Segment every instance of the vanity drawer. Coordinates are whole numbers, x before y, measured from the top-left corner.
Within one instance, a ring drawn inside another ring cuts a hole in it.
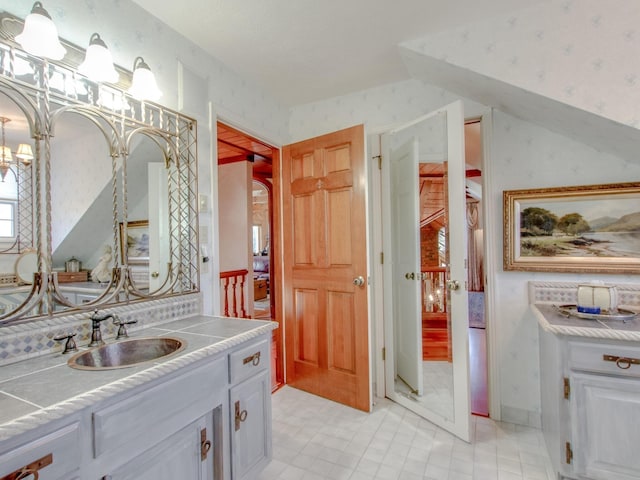
[[[569,342],[569,368],[573,370],[586,371],[606,374],[636,377],[640,377],[640,343],[638,347],[626,345],[586,343],[578,342]]]
[[[154,442],[162,440],[224,401],[221,387],[227,384],[227,372],[226,357],[222,356],[214,361],[166,381],[104,408],[97,410],[93,413],[94,457],[99,459],[103,454],[107,457],[116,455],[119,460],[136,455],[149,448]]]
[[[251,376],[264,370],[268,367],[270,360],[270,346],[268,340],[263,340],[242,348],[234,352],[229,355],[230,363],[230,384],[236,384]]]
[[[5,453],[0,454],[0,478],[12,478],[11,474],[37,464],[42,467],[38,470],[39,480],[74,479],[79,477],[79,462],[78,453],[80,449],[80,440],[79,423],[76,422],[45,435],[35,441],[29,442]],[[25,478],[33,478],[28,474]]]

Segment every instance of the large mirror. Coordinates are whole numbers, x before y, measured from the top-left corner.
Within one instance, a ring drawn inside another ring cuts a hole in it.
[[[74,69],[32,57],[16,48],[0,43],[0,120],[3,148],[0,152],[0,266],[0,326],[57,314],[198,291],[197,186],[196,127],[194,120],[158,105],[135,100],[119,88],[91,82],[77,74]]]
[[[37,151],[34,139],[35,112],[29,103],[29,99],[13,88],[0,88],[0,133],[1,137],[0,154],[0,317],[11,315],[28,299],[31,291],[35,273],[39,270],[37,246],[37,228],[35,212],[34,156]]]
[[[385,256],[386,282],[390,285],[387,295],[387,314],[385,320],[385,344],[388,352],[385,367],[387,396],[436,424],[467,440],[469,433],[467,281],[465,180],[461,104],[454,103],[382,135],[383,157],[388,160],[383,181],[390,208],[384,213],[390,225],[385,240],[391,249],[389,262]]]

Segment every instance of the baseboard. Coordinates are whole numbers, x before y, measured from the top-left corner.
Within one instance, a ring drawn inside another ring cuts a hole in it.
[[[501,408],[501,421],[504,422],[536,428],[541,428],[541,416],[540,412],[527,410],[519,408],[502,405]]]

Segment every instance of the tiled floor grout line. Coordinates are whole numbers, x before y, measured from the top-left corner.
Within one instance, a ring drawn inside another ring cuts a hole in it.
[[[369,414],[352,409],[289,387],[284,387],[273,395],[273,459],[258,480],[490,480],[551,480],[547,472],[549,460],[545,450],[541,430],[499,422],[483,417],[473,417],[472,430],[473,442],[468,444],[387,399],[378,399],[373,412]]]

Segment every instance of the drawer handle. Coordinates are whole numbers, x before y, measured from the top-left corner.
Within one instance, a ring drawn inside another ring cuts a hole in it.
[[[629,369],[631,365],[640,365],[640,359],[628,357],[623,357],[611,355],[603,354],[603,361],[608,361],[615,362],[617,366],[621,369]]]
[[[212,442],[211,441],[207,439],[207,432],[206,428],[202,428],[200,434],[201,432],[201,461],[205,461],[207,458],[208,453],[210,450],[212,446]]]
[[[243,364],[245,365],[248,363],[252,363],[253,366],[258,366],[260,362],[261,353],[259,351],[243,359]]]
[[[29,478],[29,480],[39,480],[39,470],[53,463],[53,454],[49,454],[1,478],[0,480],[25,480]]]
[[[28,480],[37,480],[39,479],[39,475],[38,470],[27,469],[22,471],[21,471],[18,477],[16,477],[16,480],[25,480],[29,477],[33,477]]]
[[[240,401],[236,401],[235,404],[235,431],[239,430],[241,425],[240,424],[246,420],[248,414],[247,410],[240,410]]]

